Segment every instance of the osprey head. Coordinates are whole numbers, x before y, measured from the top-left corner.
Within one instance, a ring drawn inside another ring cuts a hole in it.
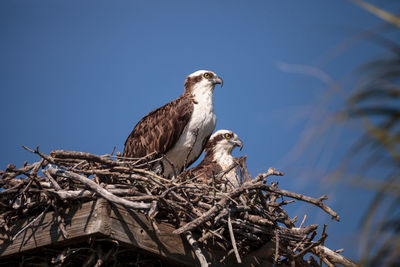
[[[213,153],[214,155],[218,154],[220,155],[225,154],[229,154],[230,156],[232,152],[235,147],[240,147],[240,151],[242,149],[243,145],[242,141],[241,141],[235,133],[229,130],[219,130],[213,134],[210,138],[206,146],[206,153]]]
[[[216,84],[221,84],[221,88],[223,86],[223,82],[222,78],[217,76],[214,72],[206,70],[200,70],[193,73],[186,77],[185,84],[185,93],[190,93],[194,94],[201,93],[212,92]]]

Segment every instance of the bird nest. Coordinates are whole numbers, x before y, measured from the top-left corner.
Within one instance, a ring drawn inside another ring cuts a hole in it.
[[[0,171],[0,231],[5,242],[11,242],[31,224],[50,210],[56,211],[77,202],[82,203],[95,199],[104,198],[113,205],[121,205],[127,208],[146,215],[157,231],[157,224],[166,223],[174,226],[174,233],[186,238],[201,265],[206,266],[210,263],[203,252],[210,245],[216,245],[225,252],[218,262],[222,264],[227,257],[235,257],[239,264],[245,256],[267,244],[271,244],[271,262],[277,264],[298,264],[295,266],[319,266],[324,262],[329,266],[340,264],[347,266],[356,266],[336,251],[331,250],[323,245],[327,236],[325,224],[317,235],[318,225],[313,224],[305,226],[304,221],[296,228],[297,217],[290,218],[284,208],[296,200],[307,202],[321,209],[334,219],[339,220],[338,214],[322,202],[328,198],[324,195],[318,198],[314,198],[278,188],[278,184],[269,180],[271,176],[280,176],[284,174],[272,168],[252,178],[247,171],[245,157],[237,159],[243,183],[240,187],[228,192],[221,190],[217,183],[225,173],[217,173],[210,184],[201,183],[194,177],[177,177],[166,179],[145,168],[142,159],[131,159],[110,155],[100,156],[88,153],[58,150],[52,151],[49,155],[25,148],[40,156],[40,161],[30,164],[26,163],[20,168],[10,164],[4,171]],[[33,220],[17,233],[12,233],[11,228],[20,218],[32,215]],[[59,225],[61,232],[66,232],[61,221]],[[64,255],[63,262],[68,263],[68,257]],[[107,264],[107,258],[102,260]]]

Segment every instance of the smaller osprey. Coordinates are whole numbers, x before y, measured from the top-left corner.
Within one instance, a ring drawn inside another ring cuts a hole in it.
[[[203,183],[211,184],[215,178],[219,178],[218,176],[227,171],[216,183],[221,184],[221,189],[224,191],[239,187],[241,183],[237,174],[238,166],[235,166],[236,161],[232,154],[233,149],[236,147],[242,148],[243,144],[236,134],[228,130],[219,130],[212,135],[205,148],[205,156],[200,164],[184,173],[182,177],[192,178],[197,177],[197,180]],[[229,168],[233,168],[230,171]]]

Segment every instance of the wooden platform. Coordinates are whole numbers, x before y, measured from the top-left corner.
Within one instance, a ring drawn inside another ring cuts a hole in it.
[[[175,227],[168,224],[158,224],[159,232],[154,230],[149,220],[142,214],[117,206],[111,205],[104,199],[97,200],[66,209],[60,216],[65,223],[66,237],[61,232],[56,214],[52,211],[48,212],[20,233],[14,241],[0,241],[0,264],[7,259],[19,257],[28,253],[33,253],[43,248],[58,248],[67,247],[82,242],[87,242],[92,238],[101,238],[112,241],[117,241],[119,246],[129,249],[140,250],[170,263],[175,266],[193,266],[199,264],[190,246],[180,235],[171,234]],[[270,266],[271,248],[266,246],[243,259],[243,266]],[[207,259],[212,262],[212,266],[227,266],[237,265],[234,255],[229,256],[222,264],[218,262],[225,253],[211,248],[207,251],[202,250]],[[27,218],[18,222],[12,229],[13,237],[20,231],[35,218]],[[4,237],[4,233],[0,233],[0,237]]]

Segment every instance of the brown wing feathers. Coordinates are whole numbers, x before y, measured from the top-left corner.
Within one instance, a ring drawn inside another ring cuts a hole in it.
[[[158,157],[163,154],[175,145],[183,131],[189,121],[193,111],[192,99],[187,95],[182,95],[182,96],[163,106],[151,112],[139,121],[126,140],[123,156],[128,157],[139,158],[154,153],[149,159],[150,160]]]
[[[213,152],[213,148],[217,140],[209,140],[209,138],[206,139],[205,151],[206,153],[204,159],[195,167],[185,172],[182,176],[183,177],[191,178],[198,177],[197,180],[202,183],[206,183],[210,181],[210,178],[214,176],[219,174],[222,170],[221,166],[215,162]]]
[[[188,179],[196,177],[198,177],[195,179],[202,183],[206,183],[205,184],[209,182],[211,177],[218,175],[222,170],[222,169],[216,162],[212,161],[206,161],[205,163],[204,159],[200,164],[193,168],[182,174],[182,177],[188,178]]]

